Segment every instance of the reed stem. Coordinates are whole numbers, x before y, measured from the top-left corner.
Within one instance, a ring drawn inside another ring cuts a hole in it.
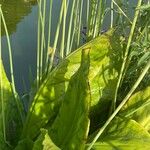
[[[19,101],[18,103],[19,98],[18,100],[18,95],[16,91],[14,78],[13,65],[12,54],[12,50],[11,46],[8,32],[5,20],[1,7],[0,8],[0,12],[1,16],[5,31],[7,40],[9,55],[10,69],[11,81],[12,91],[16,102],[17,108],[21,118],[22,123],[22,125],[24,121],[21,109],[20,108]]]
[[[102,134],[107,127],[114,118],[125,104],[129,99],[133,93],[139,85],[146,74],[150,67],[150,59],[147,64],[143,70],[143,71],[139,77],[136,82],[132,87],[128,94],[127,95],[116,109],[108,119],[101,129],[99,131],[93,140],[90,144],[90,146],[86,149],[89,150],[93,147],[94,144]]]
[[[120,72],[118,79],[118,80],[115,91],[114,100],[112,102],[112,111],[114,111],[116,107],[116,104],[117,96],[120,85],[124,71],[126,63],[128,58],[129,50],[132,40],[135,28],[139,13],[139,10],[137,9],[136,8],[135,13],[132,25],[129,36],[127,45],[124,56],[123,61]],[[137,8],[141,6],[142,0],[138,0]]]
[[[3,85],[2,70],[2,53],[1,38],[1,25],[2,27],[1,18],[1,12],[0,15],[0,92],[1,98],[0,96],[1,104],[1,109],[2,117],[2,121],[3,135],[4,141],[6,141],[6,130],[5,123],[6,125],[5,120],[5,109],[4,96]],[[1,6],[0,4],[0,8],[1,10]]]

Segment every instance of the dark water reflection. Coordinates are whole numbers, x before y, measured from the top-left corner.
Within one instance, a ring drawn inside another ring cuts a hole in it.
[[[33,76],[35,74],[36,52],[35,54],[36,46],[36,33],[37,27],[36,29],[37,21],[37,9],[35,1],[29,2],[30,1],[20,0],[0,0],[0,4],[2,4],[2,8],[6,22],[7,25],[12,47],[13,57],[14,70],[16,87],[17,87],[17,91],[22,94],[24,90],[23,85],[23,81],[24,79],[26,84],[27,90],[29,87],[29,80],[28,83],[29,77],[29,68],[32,68],[33,72]],[[9,77],[10,72],[8,55],[8,50],[6,38],[5,33],[3,27],[2,28],[2,55],[5,68],[6,71]]]
[[[36,60],[37,38],[37,18],[38,10],[36,0],[0,0],[8,28],[12,47],[13,57],[14,72],[15,80],[17,91],[22,95],[25,90],[23,83],[24,81],[25,83],[27,91],[28,90],[30,86],[30,79],[32,80],[31,82],[33,82],[32,75],[35,79],[36,71]],[[9,65],[8,50],[6,38],[4,31],[3,30],[2,45],[3,51],[2,56],[3,54],[3,60],[6,72],[7,73],[9,78],[10,78],[10,70]],[[52,42],[53,42],[55,34],[56,24],[58,19],[60,6],[61,2],[60,0],[54,0],[53,3],[53,12],[52,21],[53,19],[52,26]],[[48,0],[47,6],[49,6],[49,2]]]
[[[2,9],[4,14],[7,26],[10,34],[13,34],[11,33],[16,32],[17,24],[25,17],[23,16],[27,16],[30,12],[31,14],[32,6],[36,4],[36,3],[32,1],[32,2],[21,0],[0,0],[0,4],[2,5]],[[4,35],[5,34],[3,28],[2,31],[2,35]]]

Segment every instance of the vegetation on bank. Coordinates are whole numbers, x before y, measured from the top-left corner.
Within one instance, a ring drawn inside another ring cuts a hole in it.
[[[129,14],[130,1],[118,0],[112,0],[110,6],[107,5],[107,0],[74,0],[70,1],[62,0],[54,42],[51,38],[51,27],[53,11],[52,12],[53,0],[48,3],[44,0],[38,2],[39,13],[38,18],[37,53],[37,76],[29,93],[25,97],[20,97],[17,93],[13,73],[13,60],[9,38],[4,16],[0,7],[0,26],[3,23],[8,41],[11,81],[8,80],[3,66],[1,52],[2,52],[0,43],[0,150],[57,150],[61,149],[66,150],[76,150],[89,149],[97,150],[101,149],[105,150],[116,149],[126,150],[141,149],[149,150],[150,146],[150,111],[149,107],[150,103],[150,80],[149,75],[150,61],[149,57],[150,43],[150,4],[149,0],[138,0],[133,15]],[[110,17],[110,22],[107,32],[102,33],[106,17]],[[86,18],[86,23],[81,22],[83,17]],[[46,21],[48,15],[48,29],[46,26]],[[49,8],[49,14],[45,14]]]

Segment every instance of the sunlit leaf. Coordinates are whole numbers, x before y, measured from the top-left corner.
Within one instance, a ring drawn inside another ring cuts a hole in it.
[[[71,77],[68,88],[66,93],[62,104],[60,110],[54,123],[50,129],[49,132],[52,139],[60,148],[66,150],[66,149],[71,150],[80,150],[84,149],[85,144],[87,137],[89,129],[89,121],[88,117],[90,104],[90,91],[88,81],[89,69],[90,63],[89,50],[91,49],[85,49],[87,50],[83,50],[82,55],[81,65],[77,72]]]
[[[34,145],[32,150],[61,150],[53,143],[48,134],[48,131],[44,129],[41,129],[41,134],[38,138],[34,144]]]
[[[101,150],[99,149],[106,150],[140,150],[144,149],[145,150],[149,150],[150,148],[150,134],[136,122],[134,120],[126,119],[121,119],[117,117],[117,118],[114,119],[106,130],[101,138],[96,142],[92,148],[92,150]]]
[[[143,90],[136,93],[131,97],[125,105],[122,110],[119,114],[119,115],[124,116],[124,117],[133,119],[139,123],[141,125],[148,131],[150,132],[150,87],[148,87]]]
[[[3,92],[3,99],[1,99],[1,91],[0,94],[0,123],[1,123],[0,127],[0,131],[4,131],[2,130],[5,128],[6,136],[6,140],[10,142],[11,144],[15,145],[17,142],[21,133],[22,127],[22,123],[21,119],[20,114],[18,111],[15,98],[14,97],[11,86],[11,84],[8,80],[5,72],[3,67],[2,60],[0,60],[1,69],[2,77],[2,88],[0,90],[4,91]],[[4,102],[3,105],[4,110],[4,114],[2,114],[2,105],[1,107],[2,101]],[[20,105],[20,109],[22,108],[21,101],[18,100],[18,102]],[[4,122],[3,125],[5,126],[3,129],[2,124],[2,122]],[[5,121],[5,123],[2,119],[3,117]]]
[[[121,61],[122,55],[121,57],[122,48],[120,44],[119,36],[112,30],[91,41],[78,49],[72,53],[61,62],[48,76],[38,91],[35,97],[28,113],[27,118],[22,136],[23,137],[29,136],[30,138],[34,138],[39,133],[39,129],[48,123],[50,126],[57,115],[62,101],[63,101],[66,90],[67,90],[69,81],[71,77],[79,68],[81,60],[81,53],[82,49],[90,48],[90,58],[89,79],[89,83],[91,91],[91,111],[90,115],[92,119],[91,122],[93,124],[98,121],[99,122],[103,122],[107,117],[108,110],[110,106],[110,101],[114,98],[115,87],[117,80],[118,72],[120,69]],[[102,112],[106,112],[106,115],[100,115],[104,113]]]

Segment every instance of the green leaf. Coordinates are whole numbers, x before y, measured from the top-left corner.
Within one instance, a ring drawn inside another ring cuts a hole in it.
[[[16,101],[13,94],[11,86],[11,84],[7,78],[2,62],[2,60],[0,60],[0,65],[1,70],[0,79],[2,79],[2,81],[0,83],[2,83],[2,85],[0,87],[0,92],[1,90],[3,94],[1,97],[1,91],[0,94],[0,127],[0,131],[3,131],[3,135],[5,131],[6,133],[6,139],[4,139],[11,143],[10,144],[14,145],[18,143],[17,142],[21,133],[22,129],[22,122],[19,111],[18,112]],[[20,108],[22,108],[21,105],[21,101],[18,100],[19,105],[20,103]],[[3,108],[4,112],[3,114],[2,112],[2,106]],[[3,121],[3,125],[2,123]],[[23,110],[22,111],[23,113]]]
[[[41,129],[41,134],[40,135],[34,144],[33,149],[31,150],[61,150],[53,143],[48,134],[48,131],[44,129]]]
[[[59,112],[56,119],[53,124],[49,131],[49,133],[54,143],[62,149],[67,150],[65,149],[72,150],[80,150],[84,149],[89,129],[89,118],[88,118],[90,102],[90,93],[88,79],[90,62],[89,51],[91,49],[83,49],[82,54],[81,66],[80,67],[76,73],[72,76],[69,83],[68,88],[63,101]]]
[[[33,146],[33,141],[29,139],[24,139],[20,141],[19,140],[18,144],[14,150],[32,150]]]
[[[121,48],[119,37],[114,30],[110,30],[110,31],[106,33],[84,45],[75,51],[63,60],[48,76],[38,91],[33,101],[29,111],[27,115],[27,119],[24,128],[23,132],[22,137],[28,137],[32,138],[36,137],[39,133],[40,128],[44,126],[48,123],[51,125],[56,117],[68,86],[69,81],[71,77],[79,68],[81,61],[81,53],[82,49],[90,48],[90,58],[89,79],[89,83],[91,90],[91,111],[90,115],[92,119],[91,122],[93,127],[95,123],[99,122],[99,123],[103,122],[107,117],[108,110],[110,105],[109,105],[114,96],[115,88],[117,80],[118,72],[120,69],[121,62],[121,58],[122,46]],[[100,115],[106,112],[106,115]],[[105,105],[105,107],[102,106]]]
[[[150,87],[148,87],[143,90],[136,93],[131,97],[122,109],[120,113],[118,114],[121,116],[123,116],[127,118],[130,118],[136,121],[141,125],[148,131],[150,132]]]
[[[92,150],[100,150],[98,149],[107,150],[142,150],[144,147],[144,150],[149,150],[150,148],[150,134],[136,122],[134,120],[128,119],[123,119],[116,117],[111,123],[107,129],[104,133],[102,137],[96,142],[92,148]]]

